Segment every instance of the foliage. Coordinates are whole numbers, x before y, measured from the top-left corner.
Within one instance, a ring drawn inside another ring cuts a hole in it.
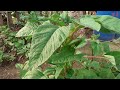
[[[20,38],[16,38],[15,36],[17,32],[16,31],[12,31],[7,28],[7,26],[1,26],[0,29],[0,39],[1,37],[0,42],[1,42],[0,49],[0,62],[7,61],[12,61],[18,59],[17,57],[21,55],[25,56],[24,55],[24,54],[28,55],[27,54],[30,47],[30,41],[31,41],[30,38]],[[26,43],[26,40],[27,39],[27,40],[29,43]]]
[[[32,18],[33,17],[35,18],[28,23],[15,35],[18,37],[27,37],[31,34],[32,39],[29,56],[29,60],[24,64],[23,65],[19,64],[15,65],[20,69],[21,77],[23,79],[30,79],[28,78],[37,79],[55,79],[59,78],[64,79],[66,78],[71,79],[77,78],[75,79],[95,79],[93,78],[99,79],[103,78],[106,79],[119,78],[119,69],[117,65],[119,65],[119,60],[118,60],[120,53],[117,57],[115,54],[117,52],[111,52],[108,43],[110,42],[101,42],[97,40],[98,36],[94,35],[90,38],[88,39],[84,36],[86,35],[79,36],[86,33],[80,33],[80,35],[78,35],[73,39],[74,33],[83,28],[90,28],[99,31],[106,32],[106,30],[111,31],[116,33],[120,33],[120,29],[119,31],[120,25],[120,20],[111,16],[93,16],[87,15],[83,16],[78,19],[77,20],[72,17],[68,17],[67,11],[65,11],[61,14],[55,13],[48,17],[44,17],[44,21],[35,16],[37,14],[32,14]],[[92,51],[93,51],[93,55],[89,56],[85,54],[80,52],[76,52],[76,48],[77,49],[84,47],[88,42],[90,42]],[[48,63],[51,65],[50,67],[45,69],[46,70],[42,70],[41,65],[45,64],[43,63]],[[73,64],[76,60],[81,66],[81,67],[77,69],[73,67]],[[38,26],[34,28],[33,24],[38,24]],[[115,74],[117,71],[117,75]],[[105,48],[108,47],[108,49]]]

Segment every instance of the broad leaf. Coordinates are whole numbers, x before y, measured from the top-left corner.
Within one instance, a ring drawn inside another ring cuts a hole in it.
[[[75,56],[75,49],[70,47],[64,47],[61,51],[61,52],[53,54],[50,59],[50,62],[53,63],[63,63],[72,61],[76,60],[80,61],[83,55],[84,54],[76,54]]]
[[[101,25],[93,19],[91,18],[83,17],[85,18],[80,18],[80,24],[86,26],[84,27],[88,27],[94,30],[95,30],[99,31],[101,27]]]
[[[25,26],[21,29],[20,29],[16,35],[16,37],[31,36],[32,35],[34,30],[37,29],[38,25],[34,23],[28,22],[27,22]]]
[[[57,26],[50,24],[46,24],[48,25],[43,25],[39,26],[35,33],[34,34],[32,40],[32,41],[29,57],[30,60],[29,65],[32,69],[33,67],[36,68],[42,64],[49,59],[49,58],[60,46],[65,40],[68,36],[69,35],[69,31],[70,31],[68,27],[66,26],[65,26],[58,28]]]
[[[115,32],[120,33],[120,19],[112,16],[107,15],[104,15],[100,16],[97,20],[100,24],[101,22],[101,25],[105,28],[109,30],[111,30]]]

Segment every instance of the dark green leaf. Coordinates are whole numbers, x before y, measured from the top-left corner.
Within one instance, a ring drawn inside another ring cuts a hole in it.
[[[115,77],[111,70],[111,69],[106,68],[102,68],[99,73],[99,76],[104,79],[114,79]]]
[[[50,62],[53,63],[63,63],[72,61],[77,60],[79,61],[79,59],[80,61],[83,56],[83,54],[76,54],[75,56],[75,49],[73,48],[68,47],[64,47],[61,51],[61,52],[53,54],[50,59]]]

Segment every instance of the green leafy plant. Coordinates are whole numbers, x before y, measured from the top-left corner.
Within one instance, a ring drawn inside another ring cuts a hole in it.
[[[30,49],[29,54],[29,60],[24,64],[16,64],[16,67],[19,68],[20,72],[20,77],[23,79],[30,79],[28,78],[35,79],[58,79],[56,78],[65,79],[74,79],[72,78],[81,79],[99,79],[103,78],[107,79],[112,78],[119,78],[119,69],[117,65],[119,65],[119,60],[117,60],[120,54],[117,56],[114,54],[117,52],[111,52],[108,43],[110,42],[101,42],[96,38],[99,36],[94,35],[90,38],[88,40],[85,36],[85,33],[81,32],[80,33],[79,35],[75,35],[77,31],[87,27],[97,31],[106,32],[106,31],[111,32],[120,33],[120,29],[119,31],[120,25],[120,20],[117,18],[110,16],[105,15],[101,16],[95,16],[87,15],[83,16],[76,20],[76,19],[69,17],[66,11],[61,14],[54,13],[54,14],[49,17],[44,17],[44,22],[43,19],[38,19],[37,18],[38,22],[35,21],[36,19],[27,23],[26,24],[16,35],[16,37],[26,37],[31,36],[32,40]],[[87,42],[90,42],[90,46],[92,51],[93,51],[93,55],[91,56],[85,54],[80,51],[76,50],[80,48],[81,48],[87,44]],[[41,66],[45,63],[48,63],[50,66],[44,70],[43,70]],[[74,62],[76,62],[81,66],[78,68],[74,68],[73,65]]]
[[[0,63],[5,62],[3,61],[7,61],[10,62],[15,60],[19,58],[18,57],[22,55],[23,57],[24,55],[25,53],[27,58],[27,54],[29,50],[30,46],[31,38],[30,37],[26,38],[18,38],[15,37],[17,32],[15,31],[13,31],[7,28],[7,26],[1,26],[0,29],[0,43],[1,41],[0,50]],[[27,39],[28,42],[25,43],[26,39]]]

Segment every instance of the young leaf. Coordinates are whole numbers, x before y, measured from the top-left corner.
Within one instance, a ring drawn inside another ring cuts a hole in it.
[[[35,32],[32,39],[32,42],[29,56],[30,60],[29,65],[32,69],[33,67],[36,68],[42,64],[49,59],[49,58],[55,51],[55,50],[59,48],[60,46],[65,40],[69,35],[69,28],[66,26],[65,26],[58,28],[57,26],[50,24],[46,24],[48,25],[43,25],[39,26],[37,30]]]

